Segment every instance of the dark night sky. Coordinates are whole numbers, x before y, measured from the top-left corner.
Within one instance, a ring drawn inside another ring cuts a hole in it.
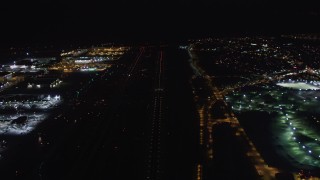
[[[11,0],[7,2],[1,2],[0,10],[1,34],[1,44],[34,43],[60,43],[84,41],[93,42],[135,40],[163,40],[215,35],[243,34],[244,33],[279,33],[302,32],[319,32],[318,25],[320,21],[320,7],[315,0],[309,0],[297,2],[283,1],[280,3],[275,0],[221,0],[217,1],[201,0],[176,0],[173,4],[173,0],[154,1],[146,0],[114,0],[114,2],[93,0],[89,1],[74,1],[33,0],[25,1]]]

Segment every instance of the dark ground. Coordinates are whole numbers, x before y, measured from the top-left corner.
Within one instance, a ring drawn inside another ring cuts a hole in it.
[[[68,76],[66,80],[74,84],[71,89],[66,90],[64,95],[65,103],[53,112],[51,117],[46,120],[31,134],[24,136],[3,136],[9,143],[9,149],[3,154],[3,158],[0,162],[1,176],[6,179],[78,179],[127,179],[144,179],[146,172],[146,163],[151,124],[154,78],[153,69],[155,61],[159,52],[159,48],[146,48],[128,80],[128,71],[135,62],[139,49],[134,49],[116,63],[111,70],[101,73],[93,73],[84,75],[78,74]],[[195,114],[191,91],[188,80],[191,72],[187,62],[187,53],[165,47],[164,52],[165,71],[166,75],[164,82],[166,87],[164,105],[164,115],[161,134],[162,138],[161,159],[162,175],[163,179],[193,179],[195,164],[197,156],[197,123],[194,118]],[[37,140],[40,135],[47,144],[41,146]],[[80,91],[78,97],[76,91]]]

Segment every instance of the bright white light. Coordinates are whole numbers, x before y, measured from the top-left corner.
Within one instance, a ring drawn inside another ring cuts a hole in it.
[[[56,95],[55,98],[55,100],[60,100],[60,96]]]
[[[285,88],[299,89],[300,91],[303,90],[316,90],[320,89],[320,87],[312,85],[313,84],[308,84],[304,82],[296,82],[298,83],[290,82],[286,82],[282,83],[277,83],[278,86],[287,87]]]
[[[15,115],[4,115],[0,117],[0,134],[10,134],[19,135],[26,134],[32,131],[40,122],[46,118],[46,115],[44,114],[19,114]],[[28,118],[28,120],[23,124],[12,124],[10,123],[11,121],[20,117],[22,116],[27,116]]]

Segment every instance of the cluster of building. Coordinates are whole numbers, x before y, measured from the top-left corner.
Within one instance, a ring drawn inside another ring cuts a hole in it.
[[[39,122],[40,122],[46,118],[48,110],[59,105],[61,101],[60,94],[51,95],[50,88],[58,87],[62,82],[60,77],[62,73],[50,73],[47,68],[57,62],[57,57],[46,57],[42,58],[30,57],[27,58],[21,58],[6,64],[0,66],[0,84],[1,82],[0,91],[0,134],[24,134],[33,130]],[[27,90],[33,88],[42,89],[42,93],[38,92]]]
[[[189,50],[194,52],[207,53],[211,60],[211,64],[215,66],[222,66],[229,69],[229,71],[233,70],[232,72],[240,74],[242,73],[260,75],[266,73],[274,73],[286,69],[300,68],[303,62],[302,58],[302,54],[290,43],[283,43],[274,38],[256,37],[247,37],[243,38],[228,38],[206,39],[194,42],[189,48]]]
[[[21,58],[9,63],[0,66],[0,133],[13,134],[23,134],[32,131],[38,123],[45,119],[51,111],[49,110],[59,106],[63,99],[60,94],[64,92],[60,88],[64,83],[66,72],[95,71],[103,71],[112,65],[112,61],[119,59],[122,55],[130,49],[127,47],[96,47],[92,48],[71,50],[67,52],[62,52],[59,57],[31,57],[27,53],[27,58]]]
[[[293,34],[289,35],[282,35],[283,38],[298,40],[304,40],[319,41],[320,39],[320,34]]]
[[[61,53],[62,60],[61,62],[54,65],[54,66],[50,67],[50,69],[55,70],[61,70],[65,72],[84,71],[102,71],[109,67],[110,67],[109,61],[111,61],[116,60],[123,56],[125,52],[126,52],[131,48],[127,47],[92,47],[94,48],[81,49],[77,49],[66,52]]]
[[[37,72],[46,70],[46,69],[49,65],[54,63],[56,62],[56,58],[54,57],[50,57],[46,58],[27,58],[16,61],[12,61],[14,62],[6,65],[2,65],[1,70],[3,72],[20,72],[24,73],[33,72]]]
[[[27,88],[56,88],[60,86],[63,81],[58,78],[33,78],[28,81]]]
[[[3,110],[8,109],[12,109],[17,111],[20,109],[48,109],[54,107],[58,105],[61,99],[59,95],[56,95],[52,97],[51,95],[39,95],[19,94],[14,94],[12,95],[6,95],[0,96],[0,109]]]

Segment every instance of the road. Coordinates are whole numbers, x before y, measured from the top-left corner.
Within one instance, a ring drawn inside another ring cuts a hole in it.
[[[266,180],[275,179],[275,174],[279,172],[279,170],[273,167],[269,167],[256,149],[254,145],[247,135],[237,119],[232,112],[226,110],[228,106],[224,99],[223,91],[219,91],[218,88],[213,85],[212,81],[212,77],[208,76],[204,70],[198,65],[198,59],[193,53],[189,51],[189,53],[191,60],[191,66],[194,70],[196,78],[193,79],[202,79],[203,84],[202,82],[201,86],[209,91],[208,95],[204,96],[200,94],[197,94],[198,100],[197,99],[198,107],[198,111],[200,118],[200,145],[203,146],[204,152],[206,155],[205,159],[202,164],[200,163],[197,170],[198,174],[196,178],[198,180],[203,179],[202,168],[206,165],[206,161],[214,160],[214,153],[213,151],[215,143],[214,142],[214,137],[212,137],[213,131],[213,126],[223,123],[228,123],[232,127],[237,129],[236,134],[237,137],[244,140],[245,144],[244,147],[249,147],[246,154],[250,159],[256,170],[258,174]],[[217,102],[222,103],[222,105],[218,105],[223,109],[225,118],[220,119],[216,119],[212,117],[212,109]],[[259,83],[262,81],[260,80],[254,83]]]
[[[159,58],[158,57],[156,72],[156,76],[154,92],[154,99],[152,121],[152,125],[151,138],[149,148],[149,153],[147,163],[147,172],[146,179],[157,180],[161,179],[161,138],[162,134],[161,131],[163,105],[163,101],[164,95],[163,97],[164,90],[165,90],[163,86],[162,81],[164,74],[162,70],[163,68],[163,51],[160,51]]]

